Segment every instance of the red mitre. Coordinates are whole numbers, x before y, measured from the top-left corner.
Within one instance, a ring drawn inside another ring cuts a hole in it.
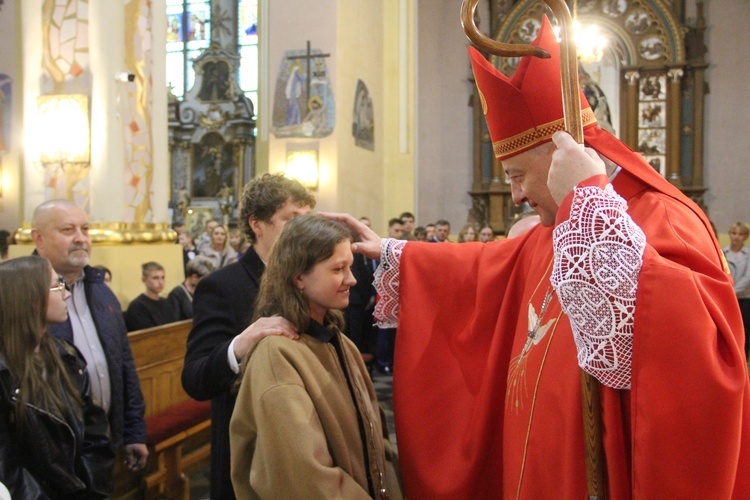
[[[544,142],[550,141],[556,131],[564,130],[559,44],[547,17],[543,16],[541,28],[532,45],[545,49],[552,57],[545,59],[529,56],[522,57],[515,72],[509,79],[493,66],[473,47],[469,47],[469,53],[482,107],[493,143],[494,154],[498,160],[503,160],[528,150]],[[580,91],[583,127],[596,127],[596,119],[584,95]]]

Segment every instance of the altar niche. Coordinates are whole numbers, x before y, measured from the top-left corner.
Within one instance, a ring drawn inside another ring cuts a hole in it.
[[[214,43],[194,61],[195,82],[182,101],[169,94],[169,139],[171,182],[170,206],[173,210],[173,221],[187,221],[189,213],[206,213],[211,210],[214,218],[228,224],[237,223],[237,203],[244,185],[254,177],[255,120],[253,104],[240,89],[238,79],[239,56],[226,50]]]
[[[212,132],[204,135],[200,142],[194,145],[194,158],[195,162],[192,177],[192,199],[211,198],[221,198],[227,195],[225,190],[229,190],[229,197],[236,192],[237,180],[237,170],[233,165],[233,145],[226,143],[220,134]]]

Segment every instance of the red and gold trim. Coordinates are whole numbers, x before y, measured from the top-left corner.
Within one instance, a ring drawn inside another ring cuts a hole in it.
[[[496,158],[500,160],[507,157],[512,156],[535,146],[550,139],[555,132],[564,130],[564,121],[562,118],[525,131],[512,137],[499,141],[493,142],[493,150]],[[595,116],[590,107],[587,107],[581,111],[582,120],[584,128],[597,123]]]

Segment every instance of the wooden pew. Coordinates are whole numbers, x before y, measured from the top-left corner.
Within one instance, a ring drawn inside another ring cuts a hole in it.
[[[122,467],[122,460],[117,460],[115,474],[115,498],[127,499],[150,498],[189,499],[188,473],[208,465],[210,450],[210,402],[195,402],[182,390],[181,377],[187,338],[192,322],[188,320],[130,333],[129,338],[146,405],[146,417],[149,452],[148,467],[140,474],[131,474]]]

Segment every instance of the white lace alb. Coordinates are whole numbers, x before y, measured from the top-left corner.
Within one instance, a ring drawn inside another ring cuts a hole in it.
[[[555,260],[551,280],[563,310],[570,320],[577,349],[579,366],[606,386],[618,389],[630,389],[635,301],[646,236],[626,212],[627,204],[614,190],[610,184],[603,189],[596,187],[575,188],[570,217],[553,230]]]
[[[399,281],[400,263],[402,251],[408,241],[389,238],[382,238],[381,243],[381,258],[380,263],[374,275],[374,280],[373,284],[378,294],[378,299],[375,306],[374,315],[377,326],[381,328],[396,328],[398,323],[399,303]]]

